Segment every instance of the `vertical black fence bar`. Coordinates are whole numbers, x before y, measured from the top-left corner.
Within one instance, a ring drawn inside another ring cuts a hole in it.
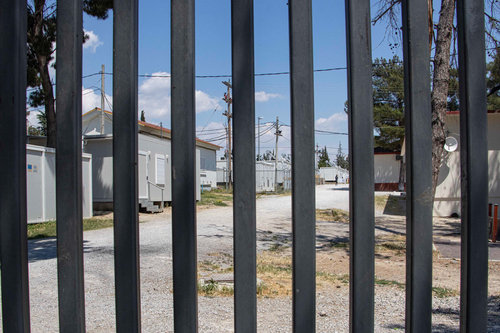
[[[114,2],[113,25],[113,97],[114,102],[113,129],[113,185],[114,207],[114,231],[116,310],[117,332],[141,332],[139,237],[138,204],[138,124],[138,0],[119,0]]]
[[[428,45],[428,5],[427,0],[406,0],[402,1],[405,98],[406,160],[406,191],[407,213],[406,222],[407,230],[406,241],[407,245],[406,268],[406,331],[415,333],[426,332],[431,332],[432,322],[432,201],[431,118],[430,85],[430,55]]]
[[[254,43],[253,0],[232,0],[231,10],[232,36],[233,113],[234,123],[234,204],[233,208],[234,224],[234,253],[235,307],[235,332],[257,332],[256,268],[256,207],[255,188],[256,184],[255,161],[255,114]]]
[[[56,60],[57,64],[56,79],[57,84],[56,95],[57,104],[56,125],[57,140],[56,151],[56,202],[57,224],[57,240],[59,311],[60,332],[85,332],[85,311],[83,251],[82,188],[82,109],[82,61],[83,21],[82,0],[58,1],[57,14],[57,51]]]
[[[312,5],[311,0],[290,0],[289,6],[290,67],[292,144],[292,217],[293,251],[292,255],[293,271],[292,275],[293,293],[293,332],[315,332],[316,320],[316,254],[315,204],[314,125],[314,88],[313,59],[312,22]]]
[[[346,0],[347,69],[348,89],[348,119],[350,163],[350,311],[350,332],[357,333],[374,331],[374,218],[374,154],[373,131],[373,107],[372,74],[370,0]]]
[[[27,25],[27,0],[16,1],[2,1],[0,12],[0,76],[2,80],[0,84],[0,154],[2,158],[0,165],[0,174],[3,175],[0,188],[0,226],[2,306],[3,332],[30,332],[29,284],[28,277],[27,222],[26,165],[26,88],[27,84],[26,59]]]
[[[458,22],[460,113],[460,146],[461,168],[462,221],[461,264],[461,303],[460,332],[487,332],[487,297],[488,275],[488,222],[487,218],[488,200],[487,113],[485,79],[486,68],[484,18],[484,1],[458,0],[457,5]]]
[[[195,0],[171,0],[171,112],[172,134],[172,222],[173,256],[174,316],[174,332],[197,332],[198,328],[197,317],[197,274],[196,186],[195,105]]]

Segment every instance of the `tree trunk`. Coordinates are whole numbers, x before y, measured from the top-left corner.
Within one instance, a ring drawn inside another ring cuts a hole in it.
[[[46,57],[43,56],[38,59],[40,76],[41,77],[43,90],[45,94],[44,101],[45,99],[45,111],[47,122],[47,147],[56,148],[56,125],[54,96],[53,92],[53,88],[49,73],[48,66],[49,66]]]
[[[435,195],[439,172],[443,157],[443,152],[446,139],[445,117],[446,117],[449,82],[450,56],[450,50],[452,39],[454,12],[455,13],[455,0],[442,0],[439,22],[437,26],[436,47],[434,58],[434,68],[433,89],[431,101],[432,107],[432,174],[433,198]]]
[[[44,94],[45,113],[47,122],[47,147],[56,148],[56,130],[55,107],[55,102],[52,83],[50,78],[49,69],[49,56],[39,51],[36,55],[37,66],[41,81],[41,84]],[[34,27],[33,31],[32,42],[36,42],[44,39],[44,32],[43,28],[45,7],[46,1],[44,0],[34,0],[35,10],[35,20],[33,23]],[[35,51],[39,49],[34,48]]]

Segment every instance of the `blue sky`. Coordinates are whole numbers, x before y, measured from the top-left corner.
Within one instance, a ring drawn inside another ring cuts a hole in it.
[[[231,63],[230,0],[197,0],[196,5],[196,75],[231,75]],[[288,15],[287,0],[255,0],[255,73],[289,72]],[[153,76],[170,75],[170,1],[147,0],[139,2],[139,73]],[[345,23],[344,0],[313,0],[314,69],[346,68]],[[347,133],[347,118],[343,110],[347,95],[346,69],[315,73],[315,119],[316,129]],[[197,114],[197,125],[201,139],[211,139],[222,136],[226,118],[221,115],[226,109],[226,105],[221,99],[226,89],[222,82],[225,78],[198,78],[196,82]],[[256,100],[256,117],[263,117],[261,124],[274,122],[278,116],[281,123],[290,125],[290,95],[288,75],[257,76],[255,80]],[[91,39],[84,45],[83,58],[83,76],[99,73],[103,63],[107,73],[112,73],[112,12],[110,17],[103,21],[84,15],[84,27]],[[170,127],[170,79],[159,77],[139,77],[139,112],[144,109],[147,122]],[[83,113],[100,106],[100,74],[83,78]],[[335,156],[340,141],[344,152],[348,152],[348,140],[346,135],[317,134],[316,140],[320,147],[327,146],[331,158]],[[383,41],[385,26],[372,27],[373,58],[394,56],[387,41]],[[283,138],[279,139],[279,154],[290,152],[290,127],[282,126]],[[274,149],[275,137],[272,130],[261,136],[261,153]],[[108,101],[112,105],[112,75],[105,75],[105,89]],[[213,142],[225,147],[225,139]],[[267,129],[270,125],[262,125],[261,130]],[[377,10],[373,6],[372,15]],[[396,53],[401,56],[401,50]]]

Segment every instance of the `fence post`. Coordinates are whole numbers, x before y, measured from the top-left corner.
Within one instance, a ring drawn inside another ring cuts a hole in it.
[[[57,109],[56,119],[57,127],[56,174],[57,249],[60,332],[85,332],[85,307],[83,251],[82,174],[82,109],[82,82],[82,54],[83,32],[83,16],[82,1],[78,0],[71,1],[59,1],[57,9],[57,68],[56,77],[57,87],[56,91]]]
[[[233,214],[234,244],[234,271],[235,293],[234,297],[235,311],[235,332],[257,332],[256,265],[256,204],[255,189],[256,185],[255,148],[255,110],[254,43],[253,0],[232,0],[231,5],[232,39],[232,64],[233,84],[234,168],[233,188],[234,198]]]
[[[428,45],[428,5],[427,0],[404,0],[402,4],[405,98],[406,176],[407,184],[406,209],[406,331],[414,333],[431,332],[432,324],[432,210],[433,205],[432,190],[432,164],[430,76],[430,55]]]
[[[315,203],[315,178],[314,146],[315,142],[314,127],[314,93],[312,25],[312,0],[289,1],[290,77],[291,99],[291,116],[292,162],[292,209],[293,251],[292,256],[293,332],[314,332],[316,324],[316,256]]]
[[[138,65],[138,0],[121,0],[114,1],[113,14],[113,41],[114,45],[113,60],[113,97],[114,104],[113,127],[113,187],[114,209],[115,296],[117,332],[141,332],[140,280],[139,243],[138,198]]]
[[[0,189],[0,226],[2,305],[2,323],[4,332],[26,333],[30,331],[30,317],[28,271],[27,223],[26,164],[26,98],[27,76],[26,72],[27,14],[27,0],[22,0],[16,1],[2,1],[0,12],[0,76],[2,80],[0,87],[0,154],[2,158],[0,165],[0,174],[2,178]]]
[[[370,4],[370,0],[346,0],[347,66],[348,76],[348,113],[350,168],[350,234],[350,333],[367,332],[373,332],[374,328],[374,241],[374,154],[373,131],[373,107]]]
[[[171,0],[171,103],[172,143],[172,235],[173,245],[174,331],[179,332],[186,332],[195,333],[198,329],[197,316],[198,312],[197,303],[197,274],[196,211],[196,195],[195,190],[196,182],[195,111],[195,0]]]
[[[460,142],[462,213],[461,274],[461,301],[460,328],[461,332],[487,332],[487,296],[488,274],[488,219],[487,215],[488,195],[487,122],[486,88],[486,65],[484,19],[484,2],[475,0],[458,0],[457,5],[458,39],[460,95]]]

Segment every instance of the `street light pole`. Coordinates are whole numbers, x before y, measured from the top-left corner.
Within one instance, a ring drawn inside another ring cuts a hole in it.
[[[261,160],[260,155],[260,120],[264,118],[262,117],[258,117],[258,158],[259,162]]]

